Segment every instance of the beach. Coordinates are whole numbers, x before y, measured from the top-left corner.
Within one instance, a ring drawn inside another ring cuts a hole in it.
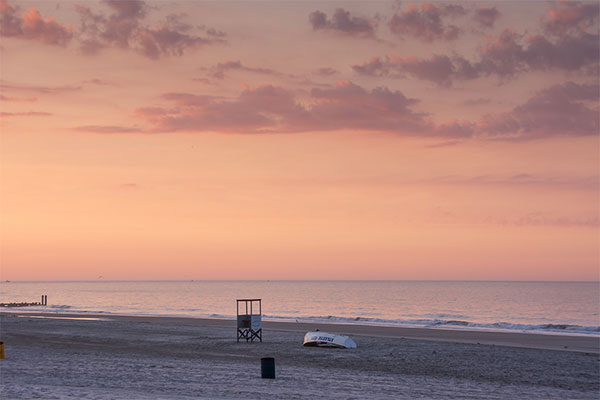
[[[6,312],[0,315],[0,335],[5,344],[6,358],[0,361],[0,397],[4,399],[54,398],[121,399],[158,399],[309,398],[490,398],[597,399],[600,388],[599,338],[595,336],[577,336],[538,334],[332,324],[316,324],[263,321],[263,343],[236,343],[235,321],[214,319],[58,314],[25,314]],[[304,333],[317,328],[323,331],[350,335],[359,346],[356,350],[302,347]],[[261,357],[275,357],[276,380],[261,379],[260,362]]]

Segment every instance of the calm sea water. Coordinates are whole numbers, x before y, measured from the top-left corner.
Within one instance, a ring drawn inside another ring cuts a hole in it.
[[[24,307],[17,310],[31,312],[109,313],[113,314],[232,318],[236,315],[236,298],[261,298],[264,320],[320,321],[338,323],[369,324],[400,326],[425,326],[435,328],[511,330],[600,335],[600,283],[589,282],[509,282],[434,281],[87,281],[83,282],[0,282],[0,302],[39,301],[42,294],[48,295],[48,307]]]

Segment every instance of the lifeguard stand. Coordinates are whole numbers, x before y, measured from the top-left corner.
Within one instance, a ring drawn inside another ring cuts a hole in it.
[[[262,342],[262,329],[261,318],[262,312],[261,299],[237,299],[237,342],[239,342],[241,338],[245,338],[247,342],[253,342],[256,338]],[[256,315],[254,312],[258,307],[258,312]]]

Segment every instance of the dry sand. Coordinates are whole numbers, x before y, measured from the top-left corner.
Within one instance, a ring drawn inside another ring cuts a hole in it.
[[[0,361],[0,399],[54,398],[93,399],[282,398],[379,398],[402,399],[425,398],[467,398],[598,399],[600,387],[599,338],[593,337],[359,326],[264,322],[264,343],[236,343],[234,321],[178,318],[98,316],[101,320],[72,319],[73,315],[51,315],[58,318],[39,318],[30,314],[2,313],[0,317],[0,335],[6,346],[6,359]],[[314,329],[316,325],[323,331],[348,334],[358,343],[358,349],[350,350],[301,347],[304,332]],[[260,379],[260,357],[275,357],[277,380]]]

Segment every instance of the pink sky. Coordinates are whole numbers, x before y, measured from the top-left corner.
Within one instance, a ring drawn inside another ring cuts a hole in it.
[[[599,2],[332,2],[274,1],[270,2],[0,1],[1,42],[0,103],[1,107],[0,280],[114,279],[426,279],[599,280],[599,58]]]

